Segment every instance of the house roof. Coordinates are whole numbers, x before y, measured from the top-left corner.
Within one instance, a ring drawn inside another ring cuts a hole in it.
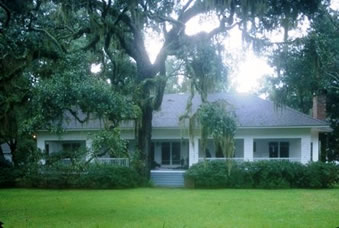
[[[243,128],[247,128],[284,127],[308,127],[310,128],[325,127],[329,128],[329,124],[324,121],[312,118],[312,117],[285,106],[277,107],[273,102],[251,95],[217,93],[208,95],[208,101],[212,102],[219,100],[225,100],[229,103],[229,107],[234,110],[238,127]],[[152,124],[154,128],[175,128],[179,127],[179,117],[185,113],[187,102],[189,95],[187,94],[164,94],[163,101],[159,110],[154,112]],[[62,126],[66,129],[98,129],[104,126],[102,121],[95,118],[90,119],[87,123],[81,124],[73,118],[69,118]],[[192,101],[192,111],[195,112],[201,103],[200,96],[196,95]],[[134,126],[130,123],[122,123],[123,128]]]
[[[252,95],[233,94],[233,95],[222,93],[208,94],[208,101],[226,100],[235,113],[238,127],[296,127],[296,126],[300,127],[304,126],[311,127],[328,127],[328,123],[324,121],[312,118],[312,117],[285,106],[279,107],[272,102]],[[160,110],[154,113],[153,122],[153,127],[179,127],[179,117],[185,112],[188,96],[188,94],[165,94]],[[195,96],[192,101],[192,107],[194,113],[201,103],[200,96]]]

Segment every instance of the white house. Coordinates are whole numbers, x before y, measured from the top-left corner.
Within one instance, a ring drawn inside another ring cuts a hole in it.
[[[234,159],[248,161],[253,161],[267,159],[286,159],[303,163],[318,160],[320,146],[318,137],[320,132],[325,132],[330,130],[328,123],[314,118],[287,107],[277,108],[274,103],[254,96],[244,95],[229,95],[220,93],[208,95],[209,101],[225,99],[235,111],[238,128],[235,136],[236,148]],[[168,94],[164,96],[160,110],[154,113],[152,139],[152,154],[156,163],[163,169],[178,168],[196,163],[203,159],[212,159],[218,156],[212,138],[208,144],[206,151],[201,151],[199,147],[200,136],[198,130],[192,141],[187,132],[179,122],[179,118],[185,111],[188,95],[184,94]],[[102,123],[96,119],[92,119],[85,124],[81,124],[75,120],[71,120],[65,123],[65,133],[59,135],[45,131],[39,131],[37,135],[37,145],[41,150],[50,152],[59,151],[66,148],[71,149],[82,145],[90,148],[92,142],[91,133],[102,128]],[[133,125],[124,124],[121,128],[122,137],[129,141],[129,149],[132,153],[135,147]],[[200,105],[200,99],[197,95],[193,100],[193,111]]]

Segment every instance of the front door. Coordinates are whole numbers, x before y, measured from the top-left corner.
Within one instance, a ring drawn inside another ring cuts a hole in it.
[[[162,165],[167,166],[179,166],[180,164],[181,150],[181,146],[180,142],[164,142],[162,143],[161,144],[161,153],[162,157],[161,162],[162,160]]]

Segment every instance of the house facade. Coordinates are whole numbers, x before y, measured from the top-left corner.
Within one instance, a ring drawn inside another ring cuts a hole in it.
[[[207,96],[209,101],[225,100],[229,103],[229,107],[236,114],[237,130],[235,136],[235,149],[234,160],[245,161],[251,161],[277,159],[294,161],[305,163],[318,160],[320,148],[319,133],[331,131],[328,123],[322,120],[316,119],[287,107],[278,107],[272,102],[253,96],[237,94],[233,95],[218,93]],[[200,135],[198,129],[191,137],[187,131],[188,126],[179,122],[179,117],[185,112],[188,96],[187,94],[165,94],[160,110],[154,113],[153,122],[151,154],[155,170],[177,170],[184,169],[203,160],[223,159],[219,148],[215,148],[212,138],[209,140],[206,150],[202,151],[200,147]],[[59,135],[44,131],[39,131],[37,135],[37,146],[43,151],[50,153],[68,149],[72,150],[84,146],[91,148],[93,134],[104,126],[99,119],[92,119],[83,125],[73,119],[64,123],[65,132]],[[121,125],[121,136],[128,141],[129,152],[133,153],[135,149],[135,139],[133,123],[126,123]],[[193,105],[192,112],[196,111],[201,103],[200,97],[196,95],[193,99]]]

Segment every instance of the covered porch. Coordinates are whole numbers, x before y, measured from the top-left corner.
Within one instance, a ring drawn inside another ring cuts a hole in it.
[[[261,138],[247,137],[249,138],[235,138],[235,152],[233,158],[228,158],[239,162],[246,161],[275,160],[287,160],[293,162],[307,163],[309,161],[318,161],[318,148],[314,148],[319,145],[314,145],[310,138],[286,138],[282,137]],[[202,151],[199,137],[197,137],[192,140],[188,139],[176,140],[152,140],[151,158],[153,162],[152,170],[183,170],[198,162],[209,160],[226,160],[220,148],[216,148],[213,140],[209,139],[205,151]]]
[[[248,141],[252,141],[252,145],[247,145],[251,142],[248,142],[245,146],[245,139],[239,138],[235,140],[235,151],[233,157],[228,159],[239,161],[249,161],[272,160],[286,160],[296,162],[302,162],[302,158],[301,153],[302,149],[301,146],[301,138],[293,138],[289,139],[285,138],[258,139],[248,140]],[[221,148],[216,148],[213,140],[209,140],[207,147],[204,152],[199,146],[199,162],[206,160],[224,160],[226,159],[222,153]]]

